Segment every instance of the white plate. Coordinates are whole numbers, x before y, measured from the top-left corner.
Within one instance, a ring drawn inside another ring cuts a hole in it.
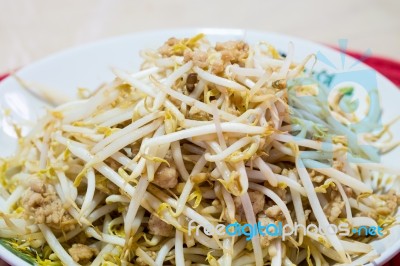
[[[167,39],[172,36],[179,37],[189,37],[201,32],[206,33],[210,41],[220,41],[236,39],[241,39],[251,43],[259,41],[267,41],[282,51],[286,51],[289,42],[293,42],[295,46],[295,60],[299,61],[309,54],[320,52],[333,64],[317,63],[316,69],[340,72],[347,71],[355,71],[369,68],[363,64],[359,64],[350,70],[350,66],[357,61],[347,56],[343,70],[340,53],[328,47],[298,38],[279,34],[244,30],[226,29],[178,29],[137,33],[130,35],[118,37],[68,50],[43,59],[20,70],[16,74],[23,79],[45,85],[49,88],[51,92],[71,100],[75,98],[78,87],[94,89],[101,84],[113,80],[113,75],[110,70],[111,66],[129,70],[138,70],[141,60],[138,52],[145,48],[157,48]],[[14,120],[27,124],[34,123],[35,119],[43,113],[43,103],[37,100],[21,88],[14,78],[10,77],[0,83],[0,107],[10,109]],[[376,77],[381,99],[381,106],[383,106],[383,121],[389,121],[399,114],[400,94],[396,86],[378,73]],[[395,226],[391,231],[390,235],[382,240],[374,242],[375,247],[382,255],[373,263],[380,266],[400,251],[400,226]],[[5,117],[0,115],[0,156],[6,156],[12,154],[16,146],[16,139],[6,122]],[[5,248],[0,246],[0,257],[14,265],[28,265]],[[383,157],[383,163],[390,165],[396,165],[400,156],[400,148]],[[393,130],[398,140],[400,133],[400,125],[398,125]],[[30,126],[25,126],[23,130],[28,131]],[[338,70],[334,70],[333,65],[338,67]]]

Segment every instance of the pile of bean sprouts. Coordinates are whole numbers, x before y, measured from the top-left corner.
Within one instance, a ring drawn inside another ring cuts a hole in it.
[[[382,226],[386,235],[395,221],[396,207],[384,212],[390,190],[395,188],[399,170],[374,162],[376,154],[367,146],[351,140],[360,139],[358,132],[349,126],[353,118],[338,111],[338,101],[327,103],[328,90],[306,71],[306,65],[316,60],[312,54],[299,63],[294,62],[294,46],[290,44],[286,55],[282,55],[266,41],[250,45],[243,61],[225,64],[223,72],[213,73],[212,62],[221,59],[221,54],[203,35],[188,39],[182,39],[171,47],[171,54],[166,56],[158,50],[144,50],[141,54],[144,59],[141,70],[135,73],[114,69],[115,81],[101,87],[83,99],[57,106],[41,119],[27,136],[20,136],[19,149],[15,156],[1,159],[0,220],[0,235],[2,243],[33,259],[39,265],[78,265],[68,251],[76,242],[99,250],[86,264],[95,265],[293,265],[322,265],[335,264],[360,265],[371,261],[380,256],[369,243],[379,237],[326,235],[315,232],[306,235],[300,231],[284,240],[280,237],[272,239],[268,246],[262,246],[258,234],[248,242],[245,236],[208,236],[202,231],[197,235],[188,233],[188,222],[204,226],[228,225],[237,221],[237,199],[241,201],[247,223],[255,225],[265,212],[255,213],[249,192],[260,191],[265,197],[265,208],[277,205],[281,213],[276,219],[284,224],[313,224],[325,226],[329,223],[325,207],[332,201],[331,194],[336,193],[345,206],[334,223],[346,222],[353,228],[361,226]],[[64,211],[76,222],[72,229],[61,227],[57,230],[45,223],[37,224],[24,207],[23,198],[30,189],[31,178],[53,186]],[[159,168],[164,165],[175,168],[178,173],[178,184],[173,188],[164,188],[153,183]],[[154,236],[148,229],[149,215],[154,215],[174,228],[174,237]],[[384,127],[360,136],[363,142],[381,149],[390,147],[382,140],[389,131]],[[185,60],[183,52],[187,50],[206,52],[206,66],[200,66],[193,60]],[[367,116],[379,116],[380,110],[375,108]],[[300,82],[303,78],[313,80],[313,84]],[[302,98],[295,96],[302,93],[310,96]]]

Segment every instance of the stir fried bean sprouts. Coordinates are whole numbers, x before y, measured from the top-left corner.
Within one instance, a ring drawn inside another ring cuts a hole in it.
[[[30,257],[39,265],[219,265],[325,265],[329,262],[346,265],[358,265],[372,261],[378,255],[370,243],[379,237],[362,236],[352,233],[354,228],[380,226],[386,235],[395,221],[399,198],[393,182],[400,170],[375,162],[376,156],[372,149],[357,142],[359,132],[349,124],[349,116],[343,117],[338,101],[324,102],[329,90],[310,73],[316,58],[313,54],[296,63],[294,43],[289,44],[286,56],[282,56],[274,47],[265,42],[250,44],[238,40],[213,44],[200,34],[191,38],[180,39],[170,38],[159,49],[142,51],[142,69],[136,73],[114,68],[115,81],[101,87],[85,99],[60,105],[49,111],[29,134],[19,139],[20,147],[16,155],[0,160],[0,237],[18,251]],[[247,239],[246,231],[235,235],[208,233],[207,229],[231,225],[281,225],[293,228],[293,233],[287,237],[257,234]],[[349,234],[324,234],[315,230],[306,233],[307,226],[328,228],[330,224],[349,226]],[[387,126],[378,133],[363,134],[365,142],[380,149],[391,145],[380,140],[380,136],[389,130]],[[380,112],[372,104],[369,121],[373,121]]]

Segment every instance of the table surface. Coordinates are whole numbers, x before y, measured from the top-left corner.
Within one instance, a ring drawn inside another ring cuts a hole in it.
[[[165,1],[149,0],[145,1],[127,0],[85,0],[87,1],[71,0],[67,2],[46,0],[0,0],[0,73],[7,72],[62,49],[113,36],[145,30],[182,27],[227,27],[253,29],[278,32],[293,35],[328,44],[335,45],[340,38],[348,38],[350,49],[364,51],[370,48],[374,54],[400,60],[400,1],[396,0],[377,1],[373,0],[358,0],[348,1],[344,0],[326,1],[311,0],[295,1],[262,0],[222,0],[218,1],[208,0],[173,0]]]

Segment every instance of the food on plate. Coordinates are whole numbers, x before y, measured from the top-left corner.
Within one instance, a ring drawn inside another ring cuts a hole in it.
[[[115,80],[99,88],[83,99],[57,106],[38,122],[28,135],[19,137],[19,148],[15,156],[1,159],[0,218],[0,236],[4,245],[10,247],[30,261],[42,265],[240,265],[291,265],[364,264],[379,256],[369,242],[388,234],[400,201],[393,182],[398,170],[375,162],[376,155],[374,147],[386,151],[391,145],[380,140],[390,127],[377,128],[376,132],[360,133],[352,125],[358,121],[355,115],[341,110],[342,99],[353,92],[349,87],[329,102],[327,87],[312,76],[311,68],[316,59],[314,54],[297,63],[294,59],[294,46],[290,44],[286,55],[282,55],[271,45],[265,42],[249,44],[241,39],[211,44],[202,33],[191,38],[169,38],[158,50],[147,49],[140,52],[144,60],[140,71],[132,73],[114,68]],[[371,106],[370,116],[379,117],[378,106]],[[262,231],[262,227],[280,229],[280,234]],[[318,230],[336,226],[343,233]]]

